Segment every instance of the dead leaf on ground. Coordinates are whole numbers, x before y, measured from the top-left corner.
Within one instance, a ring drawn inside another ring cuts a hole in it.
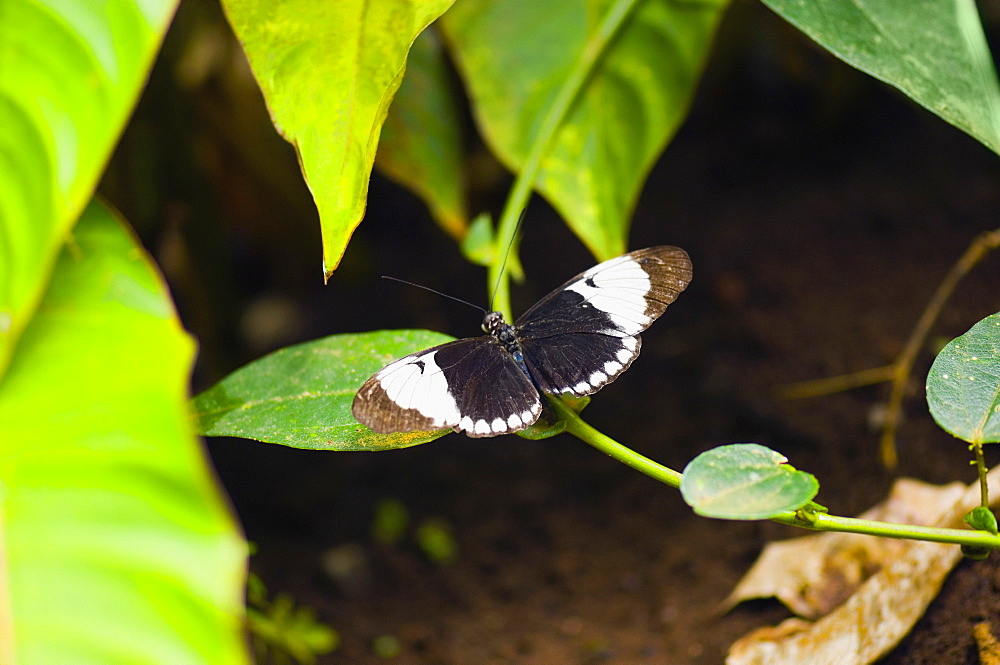
[[[897,541],[900,547],[890,556],[881,555],[882,567],[861,584],[857,591],[831,613],[811,624],[795,617],[776,627],[767,627],[749,634],[732,645],[726,661],[727,665],[773,665],[809,663],[813,665],[868,665],[889,652],[909,631],[936,596],[944,580],[961,558],[959,546],[919,541]],[[963,516],[980,503],[980,491],[978,482],[960,491],[957,502],[952,496],[951,505],[943,507],[948,494],[943,494],[937,507],[916,508],[940,515],[933,526],[961,528]],[[988,476],[991,496],[1000,494],[1000,467],[992,470]],[[890,496],[895,495],[901,483],[913,483],[917,481],[899,481]],[[875,541],[889,540],[880,538],[857,536]],[[851,571],[859,566],[855,563],[847,568]],[[803,540],[811,540],[822,536],[811,536]],[[916,494],[923,495],[923,489],[917,489]],[[829,591],[818,595],[836,595]]]
[[[981,665],[1000,665],[1000,644],[994,635],[988,622],[980,622],[973,627],[973,636],[976,643]]]
[[[910,546],[912,542],[855,534],[830,532],[768,544],[752,567],[721,606],[726,611],[747,599],[775,597],[796,614],[807,619],[816,619],[826,614],[850,597],[861,583]],[[932,485],[912,479],[900,479],[893,485],[889,498],[858,516],[863,519],[905,524],[928,525],[935,523],[963,494],[966,485],[957,482],[942,486]]]

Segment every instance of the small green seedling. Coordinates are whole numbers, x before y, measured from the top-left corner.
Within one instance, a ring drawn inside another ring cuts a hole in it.
[[[335,650],[339,644],[339,634],[332,628],[317,621],[311,607],[296,607],[291,595],[279,593],[273,600],[269,599],[265,585],[257,575],[249,573],[247,583],[247,621],[252,638],[257,662],[270,662],[280,665],[296,662],[302,665],[314,665],[317,656]]]

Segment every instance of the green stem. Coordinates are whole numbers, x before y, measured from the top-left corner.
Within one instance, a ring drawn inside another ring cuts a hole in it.
[[[588,40],[544,117],[530,150],[509,194],[500,218],[495,240],[496,256],[488,271],[487,288],[496,290],[493,296],[493,308],[502,313],[509,322],[513,320],[510,299],[509,271],[504,269],[504,253],[509,251],[508,264],[517,264],[518,249],[515,234],[520,213],[526,206],[543,159],[553,139],[594,70],[595,65],[638,0],[617,0],[610,8],[595,32]]]
[[[679,488],[682,476],[680,473],[657,463],[617,442],[594,428],[580,418],[581,417],[561,400],[553,397],[548,400],[550,404],[556,412],[558,416],[566,421],[566,430],[592,446],[623,463],[657,480],[675,488]]]
[[[1000,536],[996,536],[986,531],[921,526],[889,523],[831,515],[824,513],[813,513],[804,518],[799,512],[786,511],[770,519],[780,523],[818,531],[844,532],[901,539],[917,540],[1000,549]]]
[[[889,523],[830,515],[824,512],[801,511],[785,511],[770,519],[780,523],[816,531],[846,532],[901,539],[920,540],[994,549],[1000,549],[1000,536],[978,530],[929,527]],[[676,488],[680,486],[682,474],[640,455],[595,429],[580,418],[578,414],[558,398],[550,397],[549,402],[556,414],[566,421],[566,430],[597,449],[641,472],[659,481]]]
[[[976,458],[976,463],[980,485],[981,501],[982,507],[989,509],[989,501],[987,475],[988,471],[985,462],[981,443],[974,443],[972,446],[974,450]]]

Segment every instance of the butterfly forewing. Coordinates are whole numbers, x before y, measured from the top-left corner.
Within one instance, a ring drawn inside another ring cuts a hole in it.
[[[633,336],[645,330],[687,286],[692,276],[692,265],[684,249],[670,246],[660,246],[638,250],[604,262],[574,277],[539,301],[522,315],[515,323],[523,338],[540,338],[568,332],[595,332],[620,336]]]
[[[639,334],[652,324],[689,284],[692,274],[690,259],[683,249],[667,246],[659,246],[636,251],[602,263],[573,278],[534,305],[517,321],[518,335],[522,345],[527,366],[543,391],[555,393],[569,392],[579,396],[592,394],[624,372],[638,354],[641,344]]]
[[[390,364],[368,380],[357,393],[351,409],[356,419],[381,433],[452,428],[474,437],[492,436],[520,430],[534,423],[541,411],[540,395],[508,353],[492,336],[485,336],[454,341],[405,357]]]

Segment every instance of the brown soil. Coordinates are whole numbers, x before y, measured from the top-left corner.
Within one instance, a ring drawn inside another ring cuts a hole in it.
[[[899,440],[900,468],[887,472],[877,461],[878,434],[869,425],[888,395],[885,385],[802,401],[782,401],[775,392],[788,383],[884,365],[896,356],[935,286],[977,232],[997,227],[1000,193],[996,156],[895,93],[791,38],[767,11],[742,9],[742,18],[730,19],[691,118],[655,168],[636,212],[631,247],[672,243],[688,249],[695,265],[694,284],[643,337],[643,354],[628,373],[596,396],[584,415],[596,427],[645,455],[677,469],[706,448],[733,442],[760,442],[785,454],[797,468],[815,472],[823,486],[817,500],[838,514],[856,514],[881,498],[899,474],[939,482],[974,479],[964,446],[933,425],[921,389],[933,353],[926,349],[917,362]],[[209,442],[224,483],[258,553],[251,564],[274,593],[288,591],[340,632],[343,645],[319,660],[326,665],[379,663],[372,641],[384,635],[399,641],[399,665],[721,663],[731,642],[746,632],[789,616],[777,602],[757,601],[721,615],[716,608],[767,541],[803,534],[769,522],[732,523],[693,516],[676,491],[624,467],[567,435],[539,442],[510,437],[478,441],[454,435],[414,449],[374,454],[308,452],[240,440]],[[432,226],[418,201],[377,177],[372,184],[369,213],[330,286],[320,287],[316,221],[293,216],[309,204],[302,189],[291,213],[281,196],[260,185],[212,121],[215,90],[185,106],[194,135],[211,139],[177,167],[159,208],[169,213],[143,227],[141,206],[120,203],[165,267],[186,322],[202,342],[198,388],[274,346],[328,334],[386,327],[428,327],[458,335],[477,334],[479,316],[469,309],[375,278],[385,272],[484,303],[482,272],[464,263],[449,240]],[[976,663],[971,626],[986,620],[1000,633],[1000,571],[994,557],[960,565],[922,621],[885,663]],[[521,308],[592,262],[543,202],[529,208],[523,256],[530,282],[516,293]],[[444,519],[458,543],[457,559],[445,566],[429,562],[410,535],[396,545],[376,545],[369,536],[375,507],[385,497],[401,500],[415,525],[428,518]],[[992,256],[963,283],[933,333],[948,340],[1000,307],[1000,256]],[[290,308],[293,326],[264,341],[236,332],[248,305],[276,298]],[[791,65],[758,44],[750,57],[731,38],[748,12],[793,44]],[[161,66],[133,126],[164,124],[161,86],[171,86]],[[322,556],[333,548],[358,554],[355,570],[334,582],[322,569]],[[129,150],[146,146],[132,128],[117,163],[127,169]],[[277,169],[295,168],[288,151],[278,147]],[[212,188],[183,181],[188,167]]]

